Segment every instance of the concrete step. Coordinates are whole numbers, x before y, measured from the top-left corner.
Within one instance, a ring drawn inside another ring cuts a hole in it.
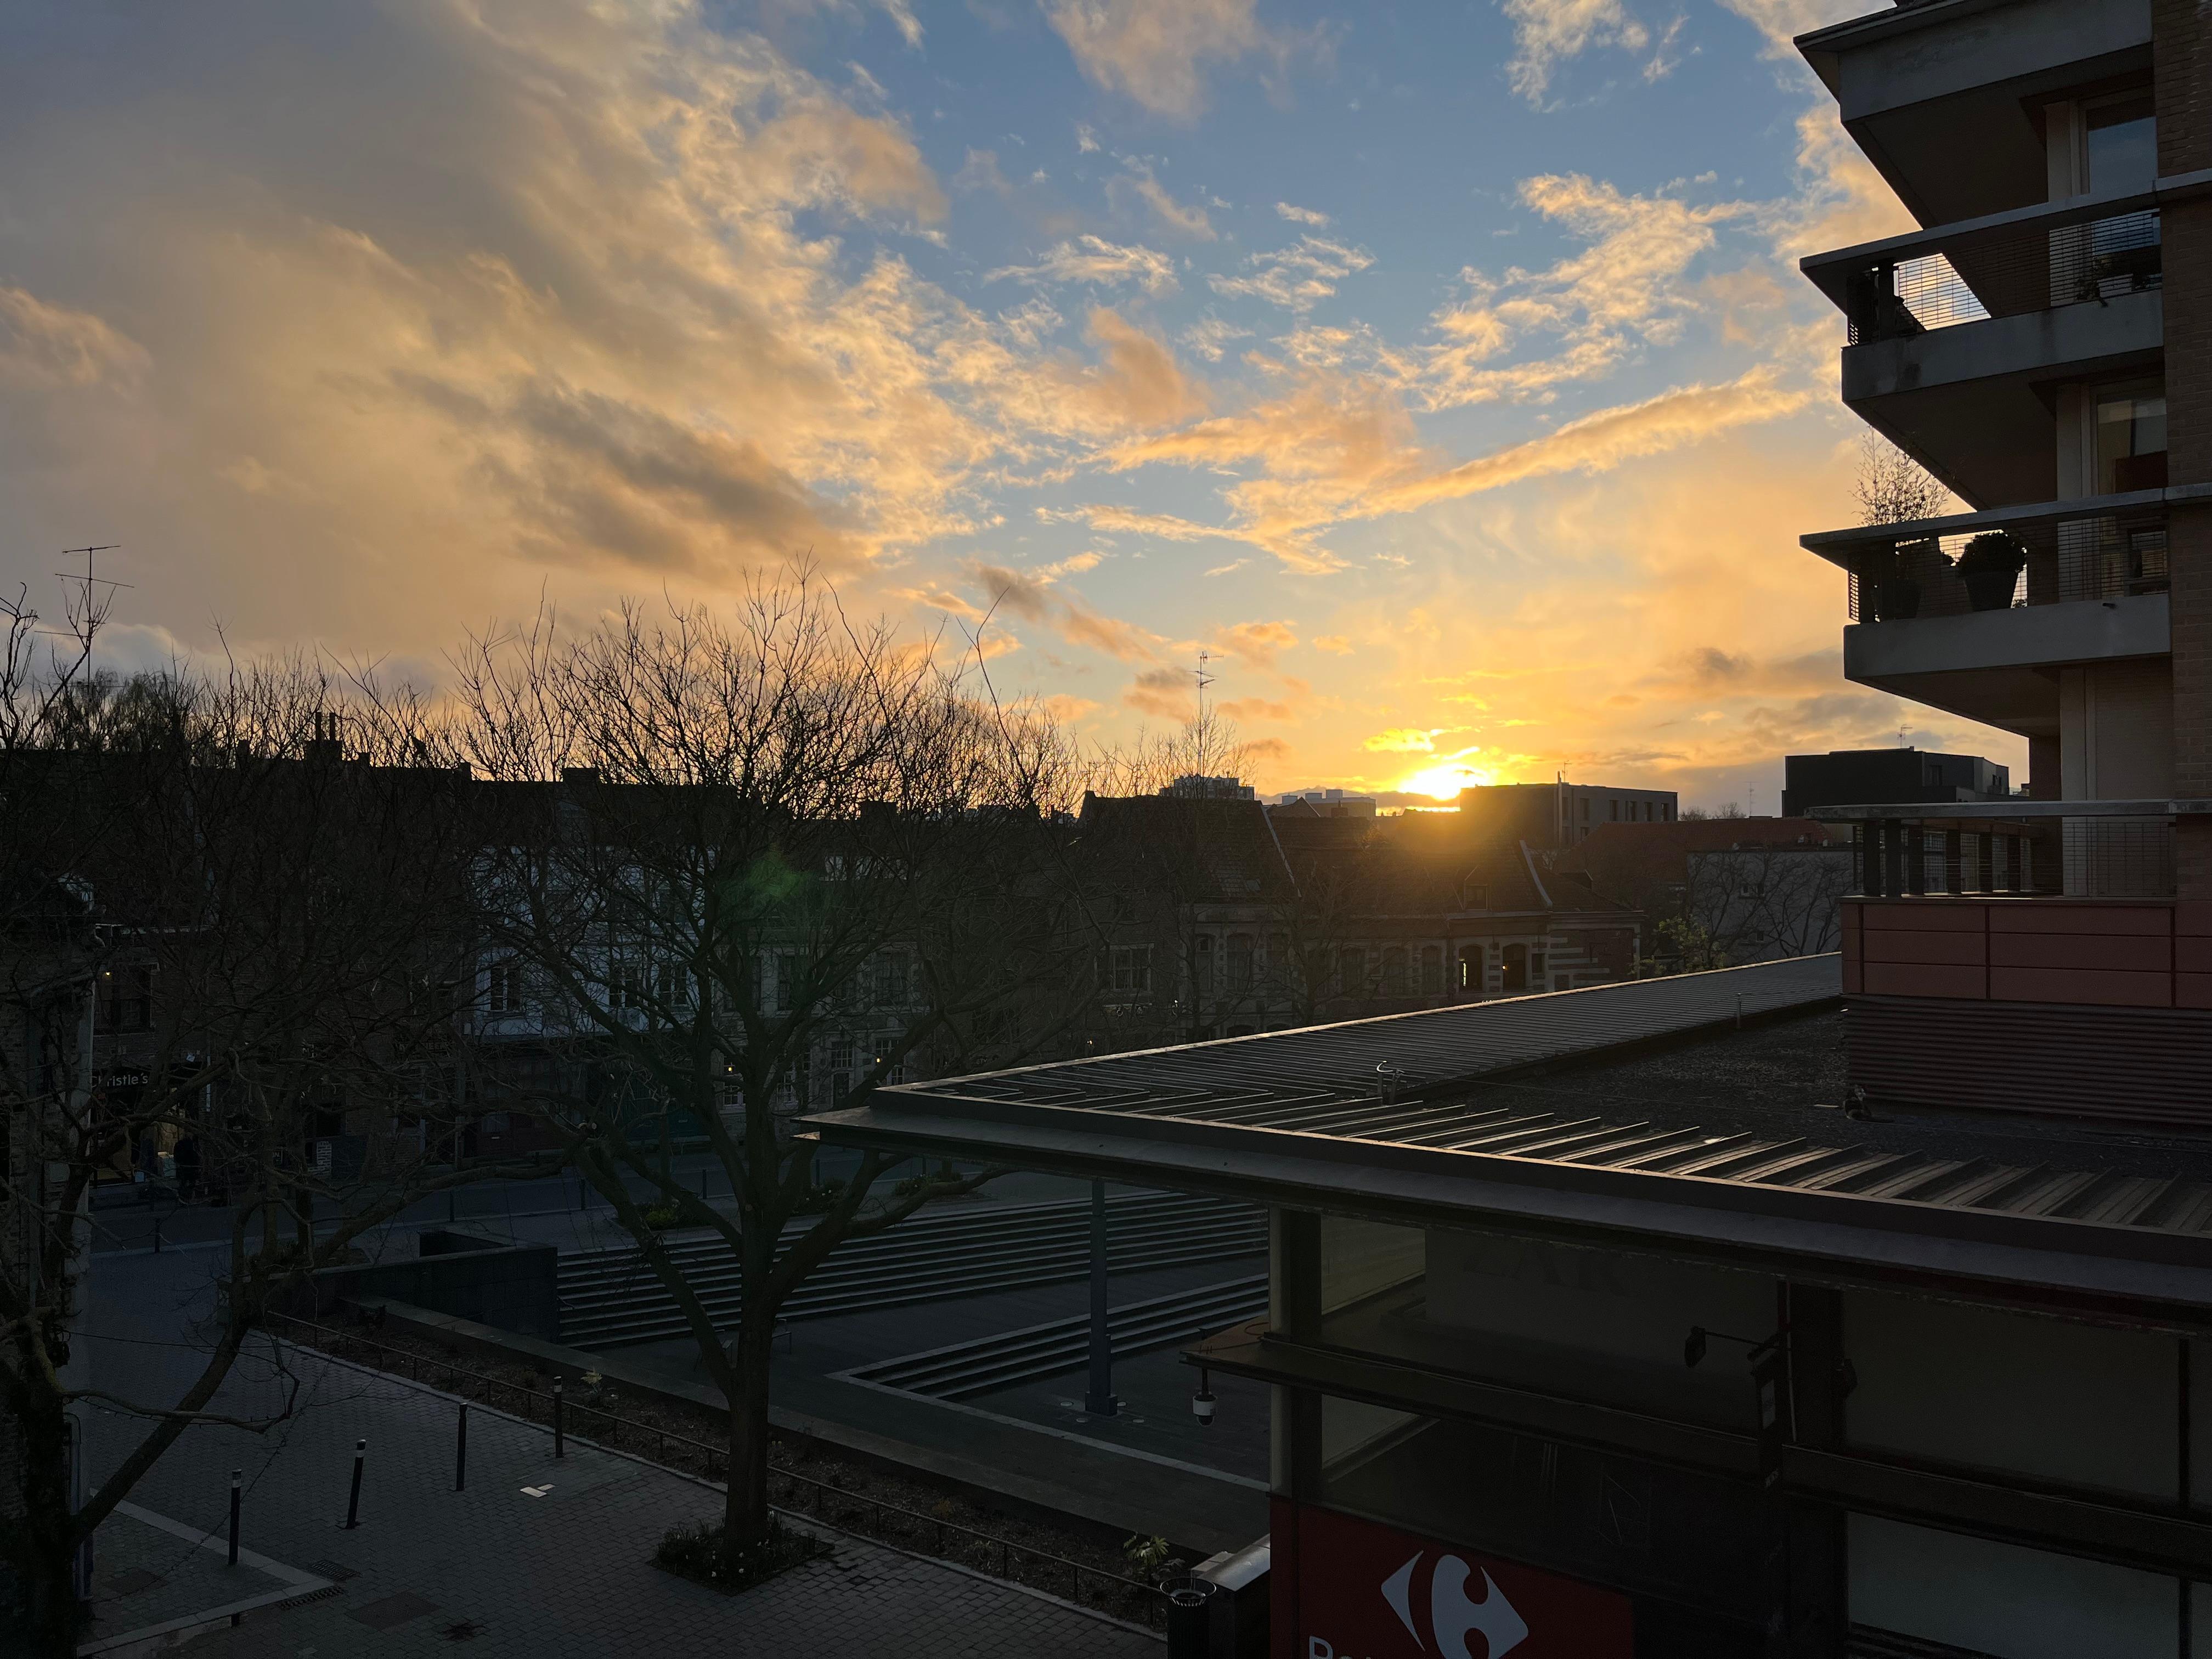
[[[872,1284],[963,1273],[992,1268],[1012,1256],[1032,1262],[1048,1255],[1078,1257],[1087,1264],[1091,1243],[1087,1228],[1079,1235],[1037,1234],[912,1251],[845,1249],[836,1253],[807,1280],[806,1291],[817,1296],[830,1289],[857,1291]],[[1258,1218],[1205,1216],[1169,1219],[1109,1231],[1109,1271],[1128,1270],[1117,1264],[1143,1261],[1164,1249],[1188,1250],[1201,1245],[1243,1251],[1265,1248],[1265,1223]],[[658,1290],[659,1280],[641,1257],[623,1269],[577,1284],[563,1274],[559,1285],[564,1310],[580,1316],[629,1307],[641,1286]],[[687,1283],[702,1296],[738,1285],[741,1270],[726,1250],[678,1258]]]
[[[862,1366],[839,1374],[842,1377],[945,1400],[958,1401],[1082,1368],[1089,1358],[1090,1321],[1080,1315]],[[1109,1309],[1108,1327],[1112,1351],[1116,1359],[1191,1340],[1264,1313],[1268,1299],[1268,1278],[1261,1273]]]
[[[817,1317],[1079,1279],[1090,1267],[1090,1205],[1079,1202],[1006,1207],[999,1215],[954,1214],[851,1242],[836,1252],[786,1303],[783,1317]],[[1264,1212],[1218,1200],[1164,1194],[1109,1200],[1109,1267],[1115,1273],[1230,1260],[1261,1254],[1267,1248]],[[563,1341],[580,1346],[605,1348],[686,1335],[690,1327],[635,1248],[563,1257],[561,1275]],[[740,1274],[719,1238],[672,1241],[671,1253],[720,1329],[735,1324],[740,1310]]]

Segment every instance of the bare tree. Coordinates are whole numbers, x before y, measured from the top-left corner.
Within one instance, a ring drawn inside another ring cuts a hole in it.
[[[15,1434],[23,1489],[0,1507],[0,1555],[18,1582],[27,1651],[73,1654],[79,1616],[74,1563],[81,1546],[191,1424],[229,1419],[210,1407],[248,1341],[294,1289],[416,1198],[479,1173],[397,1142],[368,1170],[319,1164],[312,1149],[349,1118],[386,1121],[400,1109],[447,1121],[464,915],[459,779],[343,753],[329,677],[300,663],[245,669],[216,681],[177,673],[114,684],[17,653],[0,664],[13,722],[0,731],[0,984],[22,1039],[0,1048],[8,1160],[0,1200],[0,1396]],[[175,1398],[128,1398],[93,1386],[77,1342],[77,1302],[99,1181],[182,1143],[232,1206],[218,1311],[191,1340],[198,1372]],[[90,1401],[139,1426],[137,1440],[73,1510],[70,1419]]]
[[[947,1182],[877,1192],[896,1159],[867,1153],[842,1182],[827,1183],[793,1121],[811,1105],[858,1099],[906,1067],[990,1048],[1018,1024],[1035,1035],[1061,1030],[1088,990],[1066,970],[1085,927],[1061,879],[1067,749],[1040,712],[972,695],[927,646],[846,623],[826,589],[804,572],[754,588],[730,624],[689,610],[651,620],[637,608],[573,639],[544,616],[527,632],[477,639],[459,665],[459,716],[444,738],[494,782],[495,816],[483,827],[482,932],[527,986],[526,1021],[589,1078],[588,1098],[547,1103],[572,1158],[611,1206],[685,1319],[708,1372],[728,1401],[731,1462],[723,1550],[730,1575],[755,1571],[774,1544],[767,1494],[770,1343],[781,1308],[836,1246],[898,1223]],[[742,1289],[735,1329],[723,1330],[653,1224],[672,1219],[718,1242]],[[669,1149],[679,1137],[711,1152],[733,1200],[708,1204],[672,1170]]]
[[[1862,436],[1853,495],[1860,510],[1862,524],[1871,526],[1915,521],[1941,515],[1951,501],[1951,491],[1896,447],[1876,433],[1869,432]]]
[[[1847,845],[1779,846],[1753,844],[1689,854],[1681,915],[1707,938],[1725,963],[1735,964],[1825,953],[1840,948],[1840,901],[1853,885],[1852,855]]]

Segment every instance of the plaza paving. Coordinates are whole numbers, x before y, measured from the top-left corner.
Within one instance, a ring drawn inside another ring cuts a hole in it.
[[[320,1588],[270,1604],[191,1639],[188,1652],[313,1659],[468,1650],[483,1656],[594,1656],[676,1650],[771,1659],[803,1656],[1147,1656],[1164,1650],[1153,1637],[1007,1584],[834,1534],[832,1556],[733,1598],[658,1571],[647,1558],[669,1528],[719,1514],[720,1493],[665,1471],[574,1443],[558,1462],[544,1431],[471,1408],[467,1490],[453,1492],[454,1402],[308,1353],[263,1347],[234,1373],[213,1409],[240,1415],[266,1412],[289,1390],[297,1394],[295,1416],[264,1435],[206,1425],[190,1430],[132,1494],[135,1505],[188,1532],[222,1533],[232,1468],[245,1471],[243,1545]],[[173,1398],[197,1365],[187,1336],[210,1260],[173,1255],[103,1260],[94,1273],[92,1348],[98,1386],[137,1399]],[[137,1592],[106,1598],[98,1640],[174,1615],[186,1581],[210,1608],[272,1592],[271,1576],[125,1516],[100,1542]],[[95,1415],[88,1434],[95,1474],[112,1463],[132,1437],[123,1419]],[[369,1443],[358,1529],[343,1529],[354,1448]]]

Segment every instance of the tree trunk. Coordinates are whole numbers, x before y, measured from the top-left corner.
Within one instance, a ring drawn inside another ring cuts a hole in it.
[[[768,1489],[769,1425],[769,1415],[773,1316],[757,1319],[749,1310],[742,1322],[732,1358],[736,1388],[728,1402],[730,1452],[723,1550],[725,1570],[732,1571],[742,1556],[768,1538],[770,1522]]]
[[[23,1440],[25,1521],[13,1528],[19,1547],[14,1564],[24,1577],[22,1589],[27,1613],[27,1652],[46,1659],[72,1659],[78,1644],[78,1613],[73,1571],[75,1552],[73,1528],[39,1519],[69,1516],[69,1455],[66,1417],[59,1401],[41,1397],[32,1401],[19,1426]]]

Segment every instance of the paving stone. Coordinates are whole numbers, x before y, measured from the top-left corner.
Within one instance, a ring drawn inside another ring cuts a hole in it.
[[[471,1410],[467,1491],[453,1491],[455,1405],[382,1377],[289,1350],[278,1368],[264,1358],[242,1363],[211,1407],[234,1416],[274,1409],[296,1387],[301,1409],[264,1436],[210,1425],[188,1431],[142,1483],[132,1501],[197,1528],[223,1524],[232,1468],[246,1471],[242,1540],[247,1548],[341,1583],[338,1593],[203,1633],[185,1651],[232,1659],[451,1655],[458,1643],[475,1659],[594,1659],[662,1651],[742,1655],[744,1659],[1160,1659],[1158,1640],[1073,1607],[869,1543],[832,1534],[834,1555],[730,1597],[654,1569],[649,1556],[665,1532],[720,1516],[722,1495],[672,1474],[575,1443],[556,1462],[542,1430]],[[94,1343],[96,1384],[131,1398],[176,1397],[198,1368],[197,1353],[162,1340],[185,1337],[192,1307],[174,1288],[111,1279],[106,1261],[94,1276],[94,1325],[119,1340]],[[133,1440],[131,1425],[95,1417],[90,1436],[95,1479]],[[358,1530],[343,1530],[355,1440],[369,1440]],[[552,1493],[534,1500],[521,1489],[550,1483]],[[135,1257],[132,1268],[176,1259]]]

